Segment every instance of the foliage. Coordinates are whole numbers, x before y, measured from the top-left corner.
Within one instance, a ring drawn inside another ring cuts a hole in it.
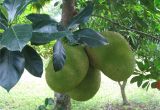
[[[141,59],[141,63],[137,62],[138,66],[143,64],[147,60],[151,66],[149,79],[159,80],[156,78],[159,77],[159,68],[157,59],[159,59],[158,54],[153,58],[153,54],[147,54],[152,53],[152,49],[146,50],[147,46],[152,46],[152,42],[156,43],[156,48],[160,45],[156,42],[160,42],[159,37],[156,37],[160,35],[160,26],[159,22],[160,12],[160,4],[158,0],[120,0],[116,0],[115,2],[108,0],[93,0],[94,4],[85,0],[81,0],[77,1],[76,6],[77,10],[81,10],[79,13],[73,17],[67,26],[63,26],[61,23],[54,20],[47,14],[30,14],[26,17],[31,21],[26,20],[22,21],[19,21],[21,15],[23,15],[26,8],[29,4],[40,4],[38,9],[42,7],[46,3],[51,0],[42,1],[32,0],[11,0],[5,0],[0,6],[0,41],[1,55],[2,57],[0,65],[13,69],[14,74],[10,75],[10,72],[6,71],[1,71],[0,75],[3,75],[4,79],[0,79],[0,85],[7,89],[9,91],[17,82],[20,78],[23,72],[24,68],[28,68],[27,70],[32,74],[36,76],[41,76],[43,71],[37,71],[38,66],[30,66],[26,63],[28,59],[26,56],[25,58],[26,52],[34,51],[28,55],[35,56],[38,61],[38,65],[43,68],[42,60],[37,52],[31,47],[27,46],[30,42],[32,46],[33,45],[42,45],[47,44],[58,39],[58,42],[56,42],[54,48],[55,53],[58,49],[56,48],[63,48],[63,45],[57,45],[57,43],[61,44],[61,42],[65,40],[70,45],[78,45],[80,44],[90,46],[97,46],[106,44],[106,40],[94,30],[90,29],[91,27],[98,31],[102,31],[107,29],[117,31],[124,35],[129,42],[132,47],[136,52],[137,56]],[[55,67],[59,67],[54,70],[59,71],[63,66],[56,62],[63,62],[65,55],[65,49],[58,54],[63,56],[58,60],[54,60]],[[143,76],[142,78],[143,80],[139,82],[139,87],[144,80],[146,72],[142,72],[147,70],[141,70],[141,73],[139,76]],[[90,32],[94,33],[96,40],[92,40]],[[149,84],[147,79],[143,87]],[[11,58],[15,58],[20,60],[11,61]],[[91,16],[90,22],[86,23]],[[13,61],[16,66],[11,65]],[[80,25],[80,28],[77,27],[77,24]],[[82,10],[81,9],[82,7],[86,7]],[[13,76],[12,75],[16,76],[16,80]],[[31,60],[34,65],[34,61],[30,59]],[[56,56],[54,59],[58,59]],[[57,1],[55,7],[58,3]],[[63,55],[60,53],[64,53]],[[36,18],[39,17],[39,19]],[[10,80],[7,79],[10,78]]]
[[[100,32],[105,30],[109,30],[118,32],[122,34],[128,41],[132,47],[135,52],[136,57],[138,60],[137,59],[137,64],[139,68],[135,70],[136,76],[132,79],[132,83],[137,82],[138,87],[142,86],[144,89],[146,86],[147,90],[151,85],[154,85],[156,80],[159,80],[160,75],[159,72],[159,61],[160,52],[159,54],[160,49],[159,47],[160,37],[159,39],[160,33],[160,23],[159,25],[160,19],[159,21],[160,15],[160,5],[159,0],[117,0],[113,1],[109,0],[94,0],[95,5],[95,9],[90,20],[87,24],[83,25],[80,26],[83,27],[91,27],[96,30]],[[78,11],[81,7],[85,5],[86,0],[79,0],[77,4],[77,9]]]
[[[79,34],[73,34],[82,30],[78,28],[73,31],[72,27],[87,22],[92,13],[93,9],[93,2],[88,2],[87,6],[76,16],[74,16],[67,26],[65,26],[59,22],[52,19],[49,15],[45,14],[30,14],[26,17],[32,22],[32,26],[29,21],[23,24],[16,23],[17,18],[23,13],[28,5],[32,3],[37,3],[37,0],[5,0],[0,6],[0,33],[0,45],[1,49],[0,51],[1,55],[0,70],[0,85],[9,91],[19,80],[25,68],[34,76],[41,77],[43,70],[43,65],[42,60],[39,54],[30,46],[27,44],[31,43],[31,45],[42,45],[52,42],[50,41],[58,40],[53,47],[53,51],[56,55],[54,54],[53,60],[54,70],[58,71],[62,69],[65,63],[58,63],[61,62],[65,62],[65,51],[61,42],[65,40],[69,45],[87,45],[92,46],[92,45],[96,46],[105,45],[107,41],[100,34],[93,30],[89,29],[83,29],[84,32],[79,33],[84,35],[82,40],[80,36],[79,39],[75,39],[74,36],[79,36]],[[89,36],[93,36],[88,34],[89,30],[95,33],[95,37],[99,43],[90,43],[96,41]],[[85,39],[90,39],[90,42],[89,42]]]
[[[159,54],[160,56],[160,52],[159,48],[160,49],[159,45],[156,44],[151,42],[147,42],[145,41],[148,45],[144,44],[146,45],[141,45],[141,48],[138,50],[137,55],[138,53],[137,64],[138,67],[135,72],[136,76],[131,80],[131,83],[137,82],[138,87],[142,86],[142,88],[148,87],[147,88],[147,90],[150,85],[153,88],[155,88],[155,82],[159,80],[160,78],[160,59]]]
[[[0,75],[0,85],[6,89],[8,91],[17,83],[21,76],[25,68],[32,74],[38,77],[40,77],[42,75],[43,69],[43,64],[41,59],[39,55],[32,47],[28,46],[27,45],[27,44],[30,40],[32,36],[32,26],[29,24],[15,24],[14,22],[24,11],[28,4],[30,4],[30,3],[35,1],[33,0],[26,0],[22,1],[18,0],[14,0],[10,1],[11,0],[5,0],[1,6],[0,4],[0,29],[3,30],[0,35],[1,39],[0,41],[1,49],[0,51],[1,55],[1,59],[0,68],[1,68]],[[30,63],[34,63],[34,65],[36,61],[36,65],[32,66],[30,66]],[[31,57],[25,57],[26,53],[30,56],[33,56]],[[37,64],[39,69],[40,67],[40,70],[37,70]],[[27,61],[29,61],[30,60],[29,64]],[[38,57],[38,61],[37,59]]]
[[[88,36],[83,39],[84,42],[79,42],[79,39],[76,39],[74,38],[75,34],[71,31],[69,31],[73,29],[71,28],[78,24],[87,22],[88,21],[88,17],[91,15],[93,8],[93,4],[90,2],[89,2],[86,8],[85,8],[76,16],[74,16],[66,27],[52,19],[48,15],[44,14],[31,14],[26,17],[33,23],[33,35],[31,40],[31,44],[38,45],[46,44],[47,43],[53,40],[58,39],[59,39],[58,42],[56,42],[53,48],[54,53],[57,53],[56,51],[63,50],[59,52],[58,51],[57,57],[55,56],[54,55],[53,61],[54,67],[58,67],[59,68],[55,68],[55,71],[59,71],[63,67],[64,63],[58,63],[61,62],[65,62],[65,50],[60,48],[63,48],[63,46],[60,39],[65,38],[70,45],[84,44],[84,45],[88,44],[85,39],[89,38],[88,37]],[[100,43],[98,44],[96,44],[96,46],[104,44],[106,44],[106,40],[105,39],[101,40],[102,38],[103,37],[99,34],[97,34],[96,37],[100,38],[98,39]],[[84,32],[82,33],[85,35],[88,33]],[[40,19],[38,20],[37,21],[37,16]],[[91,43],[93,40],[92,38]],[[63,65],[58,65],[61,64]],[[97,33],[96,31],[95,33]],[[39,37],[40,36],[42,37]],[[61,54],[62,53],[64,54]]]
[[[44,105],[40,105],[37,109],[38,110],[56,110],[57,109],[55,105],[54,100],[51,98],[46,98],[44,102],[45,102]]]

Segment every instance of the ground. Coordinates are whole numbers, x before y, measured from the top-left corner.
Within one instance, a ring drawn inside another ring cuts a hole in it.
[[[128,82],[126,90],[129,101],[132,104],[129,106],[122,106],[122,101],[119,87],[117,82],[115,82],[106,77],[106,76],[102,75],[102,81],[100,89],[94,98],[93,98],[88,101],[84,102],[80,102],[72,100],[72,110],[160,110],[160,101],[159,103],[160,97],[160,92],[157,90],[150,89],[147,91],[143,89],[139,88],[134,84],[130,85]],[[15,87],[8,93],[7,91],[0,87],[0,110],[36,110],[36,108],[40,105],[44,104],[44,102],[45,98],[49,97],[53,97],[53,92],[47,85],[45,81],[44,76],[44,74],[42,78],[37,78],[31,75],[26,71],[25,71],[21,79]]]

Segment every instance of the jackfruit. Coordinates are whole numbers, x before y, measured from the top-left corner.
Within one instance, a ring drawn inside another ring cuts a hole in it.
[[[63,93],[72,89],[76,87],[84,78],[86,76],[89,65],[88,58],[83,48],[79,46],[74,46],[65,45],[64,47],[66,51],[66,62],[64,66],[61,71],[55,72],[53,68],[52,59],[50,60],[48,65],[46,69],[46,73],[45,75],[46,81],[49,87],[53,90],[57,92]]]
[[[73,99],[79,101],[86,101],[90,99],[96,94],[100,87],[101,80],[101,76],[100,71],[90,66],[89,68],[86,76],[79,85],[70,91],[66,93]]]
[[[97,68],[101,70],[104,74],[110,78],[115,81],[121,81],[125,80],[134,72],[134,68],[135,62],[134,55],[132,51],[130,46],[123,36],[118,33],[110,31],[105,31],[107,32],[100,33],[108,40],[109,44],[107,45],[96,47],[97,48],[86,47],[86,51],[89,56],[92,60],[92,65]]]

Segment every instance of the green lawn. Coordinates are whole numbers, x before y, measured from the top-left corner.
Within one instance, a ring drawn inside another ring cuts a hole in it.
[[[144,89],[137,88],[136,85],[132,85],[128,84],[126,90],[128,98],[131,104],[132,105],[123,107],[122,108],[121,103],[122,103],[120,91],[118,84],[116,82],[112,81],[103,75],[102,78],[102,82],[101,87],[96,96],[88,101],[84,102],[72,101],[72,109],[75,110],[106,110],[110,108],[113,110],[143,110],[141,109],[148,110],[160,110],[160,94],[158,90],[153,90],[149,89],[149,91],[145,91]],[[21,79],[18,83],[9,93],[5,90],[2,88],[0,88],[0,110],[35,110],[38,106],[43,104],[46,97],[53,97],[53,93],[49,87],[47,85],[44,79],[44,75],[42,78],[35,78],[25,71]]]

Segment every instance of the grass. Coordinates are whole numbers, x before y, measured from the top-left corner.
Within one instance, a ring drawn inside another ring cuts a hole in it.
[[[119,87],[117,83],[102,75],[102,81],[100,89],[97,94],[93,98],[88,101],[84,102],[80,102],[72,100],[72,110],[105,110],[111,108],[113,108],[110,110],[160,110],[160,101],[159,103],[160,98],[160,94],[158,90],[149,89],[149,91],[145,91],[144,89],[138,88],[133,83],[132,85],[128,84],[126,90],[126,91],[129,101],[132,104],[129,106],[121,106],[122,102],[120,91]],[[25,71],[21,79],[18,83],[9,93],[5,90],[2,88],[0,88],[0,110],[35,110],[38,106],[43,104],[46,97],[54,97],[53,92],[47,85],[45,81],[44,76],[42,78],[38,78],[34,77]]]

